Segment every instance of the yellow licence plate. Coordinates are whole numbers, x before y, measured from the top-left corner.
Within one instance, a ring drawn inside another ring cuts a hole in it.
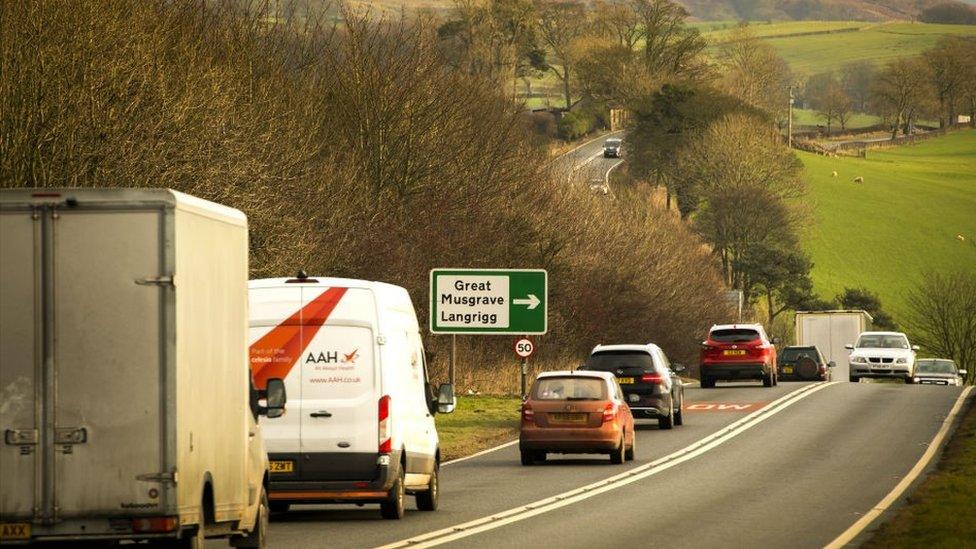
[[[31,523],[2,523],[0,526],[0,540],[29,540],[31,537]]]
[[[565,423],[586,423],[587,417],[587,413],[553,413],[552,416],[555,421]]]
[[[792,374],[794,370],[793,371],[793,367],[789,366],[784,366],[783,369],[782,368],[784,374]]]
[[[743,350],[724,350],[722,355],[729,356],[738,356],[745,355],[747,351]]]
[[[270,461],[270,473],[290,473],[294,471],[294,461]]]
[[[617,382],[623,385],[624,384],[634,384],[635,382],[635,378],[631,377],[621,377],[616,379],[619,381]]]

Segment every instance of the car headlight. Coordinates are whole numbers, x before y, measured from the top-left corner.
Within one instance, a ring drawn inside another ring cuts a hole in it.
[[[908,363],[908,362],[907,358],[898,358],[896,361],[897,364],[904,364]]]
[[[919,383],[920,379],[919,377],[914,377],[913,380],[915,383]]]
[[[851,357],[851,363],[862,364],[868,363],[867,362],[865,357],[858,356],[854,356],[856,357]]]

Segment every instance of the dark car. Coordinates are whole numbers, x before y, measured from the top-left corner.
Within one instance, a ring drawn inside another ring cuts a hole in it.
[[[657,419],[660,429],[670,429],[675,425],[683,425],[683,405],[684,391],[683,382],[677,374],[685,368],[678,364],[671,364],[665,353],[655,343],[644,345],[597,345],[581,369],[614,373],[635,419],[648,418]]]
[[[622,140],[618,138],[610,138],[605,141],[603,157],[608,158],[621,158]]]
[[[758,324],[734,324],[732,325],[717,325],[712,327],[706,340],[702,342],[700,361],[700,379],[702,388],[713,388],[716,381],[761,380],[765,387],[772,387],[778,383],[777,363],[775,341],[768,338],[763,327]]]
[[[816,346],[788,346],[778,355],[778,372],[780,380],[791,381],[831,381],[831,370],[834,366],[833,362],[827,362]]]

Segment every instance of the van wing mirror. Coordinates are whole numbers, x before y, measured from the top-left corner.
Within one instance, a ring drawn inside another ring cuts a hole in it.
[[[444,383],[439,386],[437,398],[437,407],[439,413],[452,413],[456,407],[456,399],[454,387],[451,383]]]
[[[962,369],[958,371],[958,375],[962,377],[964,377],[968,375],[968,371],[964,369]]]
[[[264,405],[258,407],[258,414],[273,418],[281,417],[285,412],[285,406],[287,399],[285,386],[283,380],[276,378],[272,378],[267,381],[267,385],[265,389],[259,391],[259,398],[265,401]]]
[[[912,345],[911,348],[911,350],[915,351],[919,351],[920,350],[920,346],[918,345]]]
[[[672,369],[673,371],[678,373],[686,371],[686,367],[682,364],[678,363],[673,363],[672,365]]]
[[[847,344],[843,347],[848,350],[852,350],[854,349],[854,345],[852,344]]]
[[[835,361],[831,361],[827,363],[828,368],[832,368],[836,367],[836,365]]]
[[[774,344],[779,344],[781,341],[782,340],[778,337],[773,337],[771,341]]]

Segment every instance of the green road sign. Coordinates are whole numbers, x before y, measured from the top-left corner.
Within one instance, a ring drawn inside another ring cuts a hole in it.
[[[433,269],[430,274],[430,329],[432,333],[447,334],[544,334],[547,330],[547,273],[543,269]]]

